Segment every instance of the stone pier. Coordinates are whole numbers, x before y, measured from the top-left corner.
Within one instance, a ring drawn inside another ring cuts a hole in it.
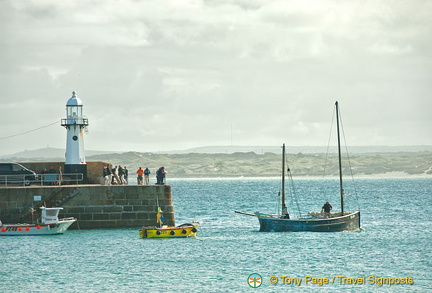
[[[172,202],[171,186],[167,185],[117,185],[105,186],[93,184],[85,185],[46,186],[12,187],[0,187],[0,220],[4,223],[20,223],[35,221],[40,215],[38,208],[43,205],[50,207],[59,206],[65,208],[58,217],[74,217],[79,220],[69,229],[127,228],[139,228],[144,225],[156,225],[156,218],[158,206],[162,209],[166,225],[175,225],[174,208]],[[31,213],[32,208],[36,211]]]

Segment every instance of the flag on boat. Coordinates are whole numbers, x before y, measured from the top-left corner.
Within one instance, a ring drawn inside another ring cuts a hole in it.
[[[160,207],[158,207],[157,219],[157,223],[162,224],[164,223],[163,213]]]

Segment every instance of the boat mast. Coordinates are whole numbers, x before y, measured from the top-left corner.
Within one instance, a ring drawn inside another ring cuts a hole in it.
[[[285,144],[283,144],[282,151],[282,217],[284,217],[289,214],[288,213],[287,208],[285,202]]]
[[[339,110],[338,103],[337,100],[335,104],[336,108],[336,113],[337,127],[338,147],[339,167],[339,176],[340,186],[341,206],[341,212],[343,215],[344,211],[344,193],[343,186],[342,173],[341,154],[340,134],[339,127]]]

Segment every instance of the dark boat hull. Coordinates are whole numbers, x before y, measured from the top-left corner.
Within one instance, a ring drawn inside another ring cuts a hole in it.
[[[342,216],[327,218],[296,219],[282,219],[275,217],[263,215],[258,215],[260,226],[260,232],[300,232],[304,231],[313,232],[331,232],[354,231],[360,231],[360,211],[356,211],[351,213],[346,213]]]

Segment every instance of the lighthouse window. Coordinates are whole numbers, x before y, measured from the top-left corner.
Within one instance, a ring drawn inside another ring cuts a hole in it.
[[[78,138],[75,134],[72,138],[75,142]]]

